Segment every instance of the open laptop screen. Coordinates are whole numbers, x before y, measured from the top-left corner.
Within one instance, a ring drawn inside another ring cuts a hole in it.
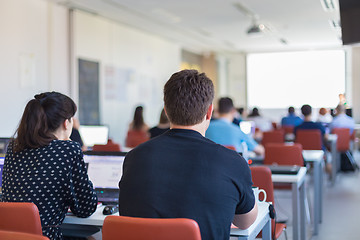
[[[120,152],[84,152],[84,160],[86,164],[87,162],[88,168],[88,175],[93,184],[95,189],[101,188],[104,189],[118,189],[118,184],[121,178],[122,174],[122,168],[125,156],[126,153]]]
[[[81,125],[79,129],[80,134],[85,146],[90,147],[91,147],[96,144],[101,144],[103,145],[107,144],[108,138],[109,130],[108,126],[82,125]]]

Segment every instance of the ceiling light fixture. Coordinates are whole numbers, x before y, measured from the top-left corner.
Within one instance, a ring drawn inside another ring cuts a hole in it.
[[[335,2],[337,1],[331,0],[320,0],[320,1],[325,12],[332,12],[338,9],[337,4]]]

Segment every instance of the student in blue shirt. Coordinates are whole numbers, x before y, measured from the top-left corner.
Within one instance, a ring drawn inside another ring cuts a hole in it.
[[[288,108],[288,114],[287,116],[282,118],[281,123],[282,126],[295,126],[293,127],[300,125],[303,121],[300,117],[295,114],[295,110],[292,106]]]
[[[248,135],[241,131],[241,129],[236,125],[232,123],[235,113],[235,109],[231,98],[226,97],[219,99],[218,107],[219,119],[211,121],[210,125],[207,131],[205,136],[211,140],[219,144],[226,146],[231,146],[235,147],[237,152],[243,152],[242,142],[245,142],[247,146],[249,151],[253,151],[259,155],[264,155],[264,149],[262,145],[257,144],[255,140]]]

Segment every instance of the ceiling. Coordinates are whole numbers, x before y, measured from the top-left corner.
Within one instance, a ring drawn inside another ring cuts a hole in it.
[[[49,0],[69,7],[82,10],[105,17],[165,38],[178,43],[186,49],[195,52],[227,51],[238,52],[257,52],[324,49],[341,47],[341,28],[335,28],[330,24],[332,20],[339,24],[340,17],[338,5],[338,0],[180,0],[55,0]],[[254,21],[265,25],[265,32],[260,36],[255,37],[246,33]],[[325,11],[323,7],[323,1],[333,1],[335,7],[334,11]]]

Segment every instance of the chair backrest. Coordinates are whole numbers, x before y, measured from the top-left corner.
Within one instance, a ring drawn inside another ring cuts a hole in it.
[[[350,139],[351,141],[350,129],[348,128],[334,128],[331,132],[337,135],[337,151],[341,152],[345,152],[349,150],[350,148]]]
[[[300,144],[270,143],[265,146],[265,151],[264,164],[269,165],[276,163],[276,164],[281,165],[295,165],[304,166],[304,162],[302,154],[302,147]]]
[[[110,139],[108,139],[108,141],[106,145],[102,145],[98,144],[94,145],[92,150],[94,151],[98,151],[107,152],[107,151],[114,152],[120,152],[121,150],[120,145],[116,143],[115,143]]]
[[[273,186],[271,170],[268,167],[264,166],[254,166],[250,167],[252,177],[253,185],[254,186],[259,187],[259,189],[261,189],[265,190],[267,196],[266,201],[268,202],[272,202],[274,206],[275,205],[274,198],[274,186]],[[271,224],[273,230],[275,227],[275,219],[273,219]],[[261,196],[259,196],[259,200],[262,200]]]
[[[273,131],[263,132],[262,145],[264,146],[269,143],[284,143],[284,132],[280,130],[277,130]]]
[[[38,209],[36,205],[32,203],[20,202],[0,202],[0,230],[19,232],[42,235],[41,222]]]
[[[234,146],[230,145],[225,145],[227,146],[223,146],[225,147],[231,150],[237,151],[236,150],[236,148]]]
[[[145,142],[149,140],[149,136],[147,132],[139,130],[129,130],[127,134],[126,143],[126,147],[133,148],[139,145],[140,144]]]
[[[282,127],[283,131],[284,129],[285,134],[290,134],[294,133],[294,126],[289,125],[285,125],[283,126]]]
[[[178,218],[176,219],[165,219],[143,218],[139,218],[120,216],[109,216],[105,218],[102,230],[102,240],[115,240],[119,239],[134,240],[156,239],[157,240],[166,240],[170,239],[175,240],[201,240],[201,234],[197,222],[191,219]]]
[[[295,134],[296,135],[295,140],[296,143],[300,143],[301,144],[303,149],[306,150],[322,150],[322,137],[321,133],[319,129],[298,129]]]
[[[19,232],[8,231],[0,230],[0,239],[3,240],[48,240],[50,239],[46,237],[41,235]]]

